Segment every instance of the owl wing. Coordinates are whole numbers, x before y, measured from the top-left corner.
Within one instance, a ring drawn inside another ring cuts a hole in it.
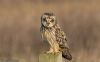
[[[57,25],[56,32],[56,39],[58,43],[60,48],[61,48],[62,54],[63,57],[69,60],[72,60],[72,55],[70,54],[70,50],[68,45],[67,42],[67,38],[63,30],[58,26]]]
[[[66,35],[63,30],[58,26],[60,25],[57,25],[56,30],[55,34],[56,32],[55,36],[56,34],[56,39],[60,47],[61,48],[65,48],[69,49],[69,47],[67,43],[67,39]]]

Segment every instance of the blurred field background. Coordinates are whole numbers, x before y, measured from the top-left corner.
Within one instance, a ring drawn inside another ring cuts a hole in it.
[[[69,40],[68,42],[71,49],[71,52],[73,56],[73,60],[70,62],[100,62],[100,1],[98,0],[0,0],[0,59],[17,59],[18,61],[19,62],[38,62],[38,55],[43,51],[47,50],[47,47],[45,47],[49,45],[43,42],[42,42],[39,29],[41,25],[40,21],[41,15],[45,12],[53,12],[56,14],[58,22],[63,29],[66,33]]]

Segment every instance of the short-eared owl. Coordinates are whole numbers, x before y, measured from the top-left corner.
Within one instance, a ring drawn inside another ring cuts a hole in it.
[[[47,41],[50,45],[50,50],[46,53],[53,53],[62,52],[62,56],[67,59],[70,60],[72,59],[72,57],[69,51],[70,50],[67,43],[67,39],[65,34],[63,30],[62,32],[62,30],[57,23],[56,16],[52,13],[44,13],[41,17],[41,29],[40,27],[41,34],[43,39]]]

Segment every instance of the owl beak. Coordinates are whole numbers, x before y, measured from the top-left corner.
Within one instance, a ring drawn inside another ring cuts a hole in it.
[[[50,23],[47,23],[48,26]]]

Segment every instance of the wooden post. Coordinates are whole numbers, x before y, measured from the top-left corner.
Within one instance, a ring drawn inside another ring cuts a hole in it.
[[[40,54],[39,57],[39,62],[62,62],[62,53],[53,53],[55,54],[51,53],[42,53],[44,54]]]

